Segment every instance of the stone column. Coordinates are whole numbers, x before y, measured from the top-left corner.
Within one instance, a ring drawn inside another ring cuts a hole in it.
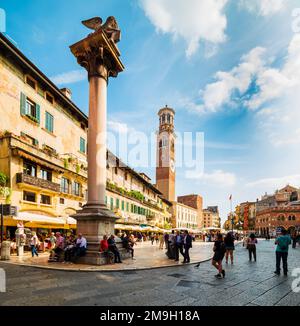
[[[89,93],[89,118],[88,141],[88,198],[87,203],[82,210],[77,212],[73,217],[77,219],[77,233],[82,233],[88,242],[88,250],[86,256],[80,261],[89,264],[101,264],[101,259],[99,253],[99,249],[100,241],[105,234],[109,235],[114,233],[114,226],[116,218],[115,214],[107,209],[105,201],[106,187],[106,160],[107,156],[106,139],[107,95],[107,86],[109,77],[117,77],[118,73],[123,71],[124,67],[119,58],[120,54],[116,45],[116,41],[118,41],[120,36],[120,31],[117,35],[118,39],[114,40],[116,29],[111,30],[103,27],[97,30],[86,38],[71,46],[71,51],[77,59],[78,63],[87,70],[90,90]]]

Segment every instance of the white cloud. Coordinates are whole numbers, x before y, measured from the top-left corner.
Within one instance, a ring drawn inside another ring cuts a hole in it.
[[[53,82],[54,83],[58,85],[63,85],[68,84],[75,83],[79,82],[83,80],[87,80],[87,75],[86,71],[82,69],[83,70],[75,70],[60,74],[57,75],[50,78]]]
[[[216,53],[216,46],[226,40],[225,30],[227,26],[227,19],[224,13],[224,8],[228,0],[155,0],[140,0],[141,5],[147,17],[156,28],[157,32],[167,33],[172,34],[174,39],[181,37],[187,42],[186,51],[186,56],[191,57],[197,51],[201,41],[206,42],[206,49],[205,54],[208,58]]]
[[[283,9],[284,9],[286,2],[286,0],[240,0],[239,4],[241,8],[245,8],[247,10],[252,13],[256,13],[258,15],[263,16],[267,16],[275,14],[279,12]]]
[[[293,186],[298,187],[300,184],[300,174],[296,174],[298,175],[292,175],[280,177],[268,178],[257,180],[253,182],[246,184],[247,187],[255,188],[259,187],[268,190],[272,190],[281,188],[289,184]]]
[[[246,93],[255,77],[263,71],[267,61],[266,56],[266,49],[259,47],[252,50],[241,58],[241,63],[228,72],[220,71],[216,73],[215,77],[216,81],[208,85],[202,90],[200,90],[200,95],[203,103],[193,106],[191,102],[188,107],[192,110],[202,113],[217,112],[223,105],[232,103],[234,94],[237,92],[240,97],[245,93]]]
[[[122,134],[126,134],[128,133],[130,129],[128,128],[127,124],[121,123],[122,122],[112,121],[108,121],[108,129],[113,132],[116,132]]]
[[[203,184],[207,184],[213,186],[226,187],[231,187],[235,185],[237,180],[235,174],[227,172],[225,172],[221,170],[216,170],[211,173],[202,173],[198,175],[194,175],[194,179],[200,180]]]
[[[299,128],[300,112],[298,105],[300,102],[300,34],[295,34],[291,40],[287,50],[287,54],[282,60],[281,66],[274,66],[275,59],[268,55],[267,49],[260,47],[255,48],[241,58],[240,63],[229,71],[220,71],[215,74],[215,81],[207,85],[199,92],[200,96],[196,101],[188,98],[181,99],[180,106],[184,107],[191,112],[199,114],[219,112],[225,107],[237,109],[242,106],[254,112],[259,126],[272,145],[277,146],[300,144],[300,132]]]

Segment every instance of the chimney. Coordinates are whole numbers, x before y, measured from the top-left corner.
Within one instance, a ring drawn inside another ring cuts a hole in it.
[[[61,91],[65,96],[71,100],[72,98],[72,93],[70,89],[66,88],[62,88]]]

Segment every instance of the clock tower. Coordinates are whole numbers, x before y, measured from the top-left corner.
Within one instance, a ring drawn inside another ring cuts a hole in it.
[[[172,202],[175,201],[175,144],[174,121],[175,111],[167,106],[158,112],[159,120],[159,130],[157,136],[157,156],[156,179],[156,186],[166,199]]]

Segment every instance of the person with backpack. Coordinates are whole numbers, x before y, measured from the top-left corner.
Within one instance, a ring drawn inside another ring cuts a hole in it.
[[[218,274],[214,276],[217,278],[220,279],[223,278],[221,277],[225,278],[225,271],[222,267],[222,262],[224,258],[226,250],[226,248],[225,244],[223,240],[223,236],[222,234],[218,234],[217,236],[217,240],[215,241],[213,251],[214,251],[214,255],[212,259],[212,265],[218,270]]]
[[[276,270],[274,273],[279,276],[281,268],[280,269],[281,261],[281,259],[283,263],[283,267],[284,275],[287,276],[288,270],[288,262],[287,264],[289,246],[291,243],[291,239],[286,230],[282,228],[281,235],[276,239],[275,244],[277,245],[276,252]]]

